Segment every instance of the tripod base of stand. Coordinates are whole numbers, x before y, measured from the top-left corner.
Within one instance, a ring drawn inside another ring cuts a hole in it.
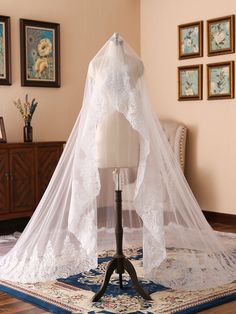
[[[115,255],[111,261],[109,263],[106,271],[104,280],[102,285],[98,291],[94,296],[92,299],[93,302],[96,302],[101,298],[105,291],[109,282],[111,276],[114,271],[119,274],[119,280],[121,290],[123,288],[122,279],[122,275],[126,269],[130,277],[133,282],[134,287],[138,293],[139,294],[145,299],[148,300],[152,300],[150,296],[139,284],[136,272],[131,262],[123,255]]]

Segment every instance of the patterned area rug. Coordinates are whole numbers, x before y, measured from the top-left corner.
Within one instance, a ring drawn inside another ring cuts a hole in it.
[[[226,285],[212,289],[192,292],[175,291],[149,281],[143,280],[142,257],[142,250],[139,248],[131,248],[125,251],[125,255],[131,260],[137,272],[141,284],[145,289],[151,293],[152,301],[146,301],[137,295],[133,288],[128,273],[123,275],[124,290],[120,290],[119,285],[118,276],[114,273],[106,292],[99,302],[91,303],[91,298],[101,285],[106,266],[114,253],[114,251],[109,251],[105,252],[100,255],[98,268],[91,271],[55,281],[43,283],[29,284],[17,284],[5,281],[0,281],[0,290],[28,302],[45,309],[53,313],[67,314],[68,313],[87,313],[91,314],[100,313],[106,314],[117,313],[135,313],[140,314],[144,313],[149,314],[153,313],[164,314],[176,313],[183,314],[193,313],[231,301],[236,300],[236,283]]]

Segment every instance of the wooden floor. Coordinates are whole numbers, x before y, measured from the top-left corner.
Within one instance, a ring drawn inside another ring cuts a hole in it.
[[[0,293],[0,314],[33,314],[50,313],[46,311],[45,311],[34,306],[28,303],[21,301],[1,292]],[[234,302],[227,303],[223,305],[204,311],[201,312],[201,314],[235,314],[236,312],[236,301],[232,301]],[[218,224],[212,224],[214,229],[219,230],[217,231],[231,232],[236,233],[236,226],[225,225],[217,223]]]

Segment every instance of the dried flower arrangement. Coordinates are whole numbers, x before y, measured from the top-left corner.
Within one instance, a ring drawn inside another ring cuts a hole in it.
[[[25,100],[23,103],[19,98],[17,101],[14,101],[15,106],[16,106],[24,120],[25,124],[30,124],[31,121],[36,108],[38,104],[39,103],[34,100],[36,99],[34,99],[30,102],[27,94],[26,93]]]

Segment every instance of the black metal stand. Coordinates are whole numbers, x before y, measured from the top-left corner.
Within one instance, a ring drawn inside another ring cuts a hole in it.
[[[119,278],[120,288],[123,289],[122,279],[122,275],[125,271],[125,270],[129,273],[130,277],[133,282],[134,287],[139,294],[146,300],[152,300],[150,296],[140,285],[137,277],[136,272],[131,262],[124,256],[122,247],[123,239],[122,215],[122,190],[116,190],[115,193],[116,215],[116,227],[115,231],[116,237],[116,253],[111,260],[108,265],[102,285],[92,299],[93,303],[97,301],[101,298],[105,291],[109,282],[111,276],[115,269],[117,274],[119,274]]]

